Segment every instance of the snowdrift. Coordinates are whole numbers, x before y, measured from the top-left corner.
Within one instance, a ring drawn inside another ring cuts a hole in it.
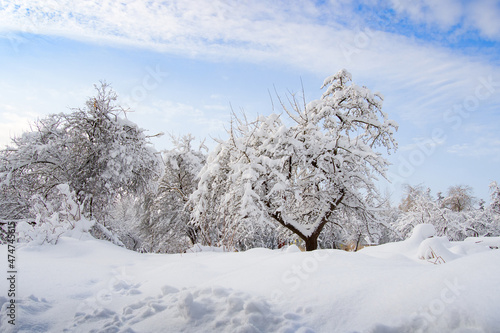
[[[413,235],[405,241],[366,248],[356,253],[333,250],[301,252],[295,247],[282,250],[255,249],[240,253],[217,252],[210,248],[197,247],[197,252],[173,255],[141,254],[129,251],[106,242],[91,239],[79,240],[63,236],[56,245],[30,246],[19,247],[17,251],[18,271],[16,326],[9,325],[6,319],[8,300],[5,294],[7,287],[5,278],[2,284],[0,332],[287,332],[498,332],[500,328],[500,293],[498,286],[500,279],[500,238],[478,238],[455,243],[436,236],[432,225],[422,225],[415,228]],[[7,246],[1,246],[1,255],[6,258]]]

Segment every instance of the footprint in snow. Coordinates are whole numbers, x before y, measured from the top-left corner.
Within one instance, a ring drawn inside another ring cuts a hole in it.
[[[135,284],[128,283],[127,281],[123,280],[117,280],[114,284],[113,282],[112,290],[113,292],[118,293],[122,295],[136,295],[141,294],[141,291],[137,288],[141,287],[139,283]]]
[[[51,324],[45,321],[39,316],[53,307],[46,299],[37,297],[33,295],[32,296],[16,299],[16,317],[15,326],[8,323],[8,317],[4,314],[8,313],[8,307],[10,303],[8,299],[4,297],[0,297],[0,305],[2,316],[2,320],[0,320],[0,332],[10,333],[11,332],[46,332],[50,331]]]
[[[76,315],[72,329],[76,332],[78,329],[93,332],[133,333],[136,324],[143,328],[148,326],[149,319],[156,324],[163,322],[166,328],[175,325],[177,332],[222,332],[251,333],[268,332],[291,333],[315,333],[304,324],[302,316],[305,311],[289,312],[283,313],[279,311],[263,298],[253,296],[226,288],[219,287],[209,288],[185,288],[181,290],[171,286],[163,286],[156,297],[148,297],[125,306],[119,311],[115,312],[105,309],[96,310],[91,313],[81,313]],[[95,327],[98,322],[100,330],[85,329],[87,325],[92,324],[91,328]],[[126,289],[124,285],[117,284],[117,290]]]

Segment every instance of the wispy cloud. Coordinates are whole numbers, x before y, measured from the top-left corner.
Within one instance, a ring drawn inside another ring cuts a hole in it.
[[[79,39],[149,48],[158,51],[217,60],[234,59],[252,62],[279,63],[297,68],[296,72],[307,71],[323,76],[345,67],[349,68],[361,82],[366,82],[384,92],[403,117],[418,122],[434,121],[463,96],[471,93],[471,82],[483,76],[492,75],[500,81],[500,68],[480,57],[473,57],[392,31],[368,29],[364,22],[370,14],[356,10],[359,4],[369,6],[373,1],[365,0],[353,3],[349,1],[332,1],[322,4],[312,1],[289,2],[277,1],[230,2],[219,0],[204,2],[194,0],[172,1],[115,1],[27,0],[18,5],[8,1],[0,10],[0,30],[64,36]],[[451,29],[467,31],[476,30],[491,39],[500,39],[498,4],[493,1],[483,0],[467,4],[449,0],[437,2],[429,0],[415,1],[395,0],[388,6],[398,14],[397,20],[405,19],[447,31]]]
[[[485,136],[474,139],[474,141],[465,143],[457,144],[450,146],[447,150],[447,152],[461,157],[487,157],[496,160],[500,160],[500,139],[493,137],[489,136]]]
[[[474,31],[479,33],[483,37],[493,40],[500,41],[500,4],[497,0],[486,0],[466,1],[444,0],[437,1],[429,0],[391,0],[390,7],[403,17],[407,18],[415,23],[422,24],[444,31],[449,31],[457,28],[457,33],[465,33],[468,31]]]
[[[399,147],[399,151],[404,152],[412,151],[420,149],[432,150],[433,151],[438,147],[444,144],[445,144],[445,140],[441,139],[436,139],[434,140],[430,138],[414,138],[412,143],[404,145]]]
[[[11,138],[21,135],[25,131],[29,129],[31,123],[35,120],[38,115],[32,112],[22,112],[13,106],[4,104],[0,106],[0,110],[6,110],[8,111],[0,112],[0,116],[4,121],[0,122],[0,143],[5,143],[10,142]],[[1,150],[4,147],[0,147]]]
[[[160,132],[167,128],[173,129],[177,132],[172,134],[193,133],[198,139],[208,138],[215,133],[224,133],[226,124],[228,123],[229,115],[228,108],[210,106],[206,106],[198,107],[191,104],[182,103],[169,100],[157,99],[148,106],[142,106],[139,117],[143,118],[146,116],[154,121],[150,124],[147,124],[147,128],[153,132]],[[135,120],[136,115],[132,113],[127,116],[131,119]]]

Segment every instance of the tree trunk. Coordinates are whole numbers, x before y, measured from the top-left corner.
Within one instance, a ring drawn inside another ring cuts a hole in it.
[[[330,209],[325,213],[320,222],[310,236],[307,236],[300,231],[297,227],[292,224],[287,223],[283,218],[281,211],[277,211],[269,213],[270,216],[279,223],[297,235],[303,240],[305,241],[306,247],[306,251],[312,251],[318,249],[318,239],[321,232],[323,228],[326,224],[328,222],[329,218],[334,211],[343,199],[345,195],[345,191],[342,191],[342,195],[334,202],[330,202]],[[270,208],[270,203],[266,202],[268,208]]]
[[[306,239],[304,239],[306,247],[306,251],[312,251],[317,249],[318,247],[318,240],[319,232],[317,235],[313,234],[313,235]]]

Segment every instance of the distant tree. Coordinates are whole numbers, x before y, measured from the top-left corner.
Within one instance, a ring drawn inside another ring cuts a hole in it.
[[[416,185],[417,186],[412,186],[409,184],[404,184],[403,189],[404,197],[399,206],[399,209],[404,212],[408,212],[413,210],[416,203],[419,197],[421,197],[424,193],[424,189],[422,184]]]
[[[490,206],[493,211],[499,214],[500,214],[500,187],[496,181],[494,181],[490,184],[491,200]]]
[[[326,224],[318,240],[321,248],[339,248],[348,246],[351,250],[356,251],[365,245],[371,245],[380,244],[395,240],[400,240],[392,228],[391,221],[396,220],[396,215],[399,209],[391,207],[388,196],[372,211],[356,211],[343,209],[339,209],[335,214],[335,219],[336,223],[330,223]],[[374,202],[370,206],[375,207]]]
[[[142,247],[142,241],[138,227],[139,223],[139,216],[138,212],[142,198],[143,198],[147,195],[148,191],[146,193],[130,194],[124,196],[120,196],[113,205],[109,212],[110,216],[107,221],[106,226],[113,231],[114,234],[119,238],[126,248],[135,251],[141,251]]]
[[[442,205],[447,208],[455,212],[459,212],[467,210],[472,210],[475,199],[473,196],[473,191],[471,187],[466,185],[456,185],[458,186],[453,186],[448,189],[447,195],[442,201]]]
[[[318,248],[318,238],[327,223],[339,223],[335,213],[340,210],[362,213],[370,211],[372,203],[381,198],[374,183],[377,175],[384,177],[388,163],[374,148],[381,147],[390,151],[397,146],[393,136],[397,125],[381,110],[383,97],[353,83],[350,74],[345,69],[326,79],[323,85],[326,90],[320,99],[300,107],[298,102],[293,98],[291,111],[282,104],[293,126],[286,127],[280,118],[284,116],[273,114],[267,117],[260,117],[253,122],[235,117],[231,125],[228,141],[219,141],[219,145],[208,157],[207,165],[202,169],[198,188],[191,197],[190,202],[193,208],[192,217],[194,223],[209,241],[233,246],[239,237],[249,232],[259,232],[269,223],[292,232],[303,240],[308,251]]]
[[[484,211],[485,210],[485,206],[486,202],[484,199],[480,199],[478,202],[479,209]]]
[[[433,224],[436,228],[438,234],[443,235],[447,227],[447,222],[443,215],[443,211],[440,204],[432,197],[430,188],[424,189],[423,185],[414,186],[406,185],[405,190],[406,194],[399,207],[402,212],[395,223],[395,228],[401,235],[403,239],[408,237],[417,224]]]

